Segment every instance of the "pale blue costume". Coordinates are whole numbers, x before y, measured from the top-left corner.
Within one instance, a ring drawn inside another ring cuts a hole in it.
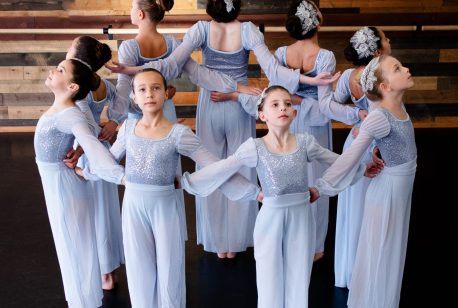
[[[154,67],[162,73],[167,81],[176,78],[181,72],[181,66],[184,72],[188,74],[191,81],[199,86],[208,88],[215,91],[230,92],[237,90],[237,83],[229,77],[223,74],[209,70],[190,59],[189,55],[184,58],[180,68],[176,65],[168,65]],[[143,57],[140,53],[140,48],[136,39],[124,40],[119,47],[118,56],[120,62],[130,66],[140,66],[150,62],[154,64],[156,60],[167,58],[180,44],[172,35],[163,35],[166,42],[167,49],[165,53],[159,57],[155,58],[149,58]],[[129,99],[132,88],[132,76],[119,73],[117,87],[118,95],[125,99],[125,106],[128,106],[129,118],[141,118],[142,112],[136,104]],[[177,119],[175,108],[172,99],[167,99],[164,104],[163,110],[166,117],[171,123],[176,123]],[[186,239],[187,237],[183,192],[180,188],[175,191],[182,201],[183,207],[182,213],[183,229]],[[177,171],[177,175],[181,175],[181,163],[178,163]]]
[[[97,246],[100,268],[102,274],[110,273],[124,263],[124,254],[122,242],[121,217],[118,192],[118,188],[116,184],[102,180],[100,181],[91,181],[95,205],[95,222],[97,242]],[[117,95],[115,86],[107,80],[102,79],[106,89],[106,95],[104,99],[99,101],[95,101],[91,91],[85,99],[76,103],[86,116],[93,127],[94,136],[98,137],[100,130],[98,123],[100,123],[100,116],[106,104],[108,104],[107,113],[108,119],[113,121],[118,124],[124,119],[124,108]],[[79,165],[82,166],[88,161],[85,155],[80,158]],[[103,144],[108,148],[111,146],[107,141]]]
[[[185,268],[184,235],[181,231],[181,202],[175,192],[174,182],[179,154],[188,156],[200,164],[205,165],[218,160],[208,152],[188,127],[178,124],[174,125],[166,137],[159,139],[152,139],[136,136],[135,129],[138,119],[127,119],[120,129],[117,139],[110,150],[116,159],[126,156],[126,188],[123,201],[122,222],[128,284],[131,302],[133,307],[151,308],[166,307],[184,308],[186,300],[185,291]],[[235,175],[223,190],[233,199],[255,199],[260,189],[239,175]]]
[[[211,22],[199,21],[188,30],[181,45],[163,62],[148,63],[147,66],[162,70],[163,66],[172,71],[177,67],[181,67],[195,48],[202,48],[203,64],[208,68],[225,73],[241,84],[248,84],[247,76],[249,49],[254,52],[261,67],[269,78],[275,78],[291,91],[295,91],[299,83],[300,70],[295,71],[282,67],[270,52],[264,42],[262,33],[250,22],[241,22],[241,48],[236,51],[227,52],[216,50],[210,47],[210,28]],[[229,200],[217,191],[204,198],[196,196],[197,243],[203,245],[205,250],[219,253],[244,251],[253,244],[252,235],[257,213],[256,201],[236,202]],[[230,101],[215,103],[210,100],[210,93],[215,90],[208,87],[203,87],[200,92],[197,108],[197,116],[196,131],[206,148],[219,158],[225,158],[234,153],[239,146],[249,138],[255,136],[255,120],[246,113],[240,105]],[[255,184],[256,176],[254,171],[244,167],[240,172]]]
[[[358,122],[358,115],[356,110],[347,106],[337,104],[333,106],[329,103],[332,97],[332,89],[331,85],[323,86],[300,85],[296,94],[304,97],[300,106],[294,106],[297,111],[297,115],[291,126],[292,133],[302,133],[306,132],[312,135],[316,138],[320,145],[328,149],[332,150],[332,128],[330,118],[340,121],[352,124]],[[329,205],[329,198],[324,196],[320,198],[312,208],[316,219],[316,252],[323,252],[328,227]],[[335,57],[331,51],[321,48],[317,55],[314,68],[303,74],[312,77],[322,72],[334,72],[336,64]],[[326,167],[316,161],[311,163],[308,169],[309,175],[309,185],[313,185],[316,179],[322,175]],[[276,56],[285,66],[287,62],[286,51],[286,47],[281,47],[276,52]],[[317,103],[320,112],[315,112]]]
[[[98,307],[102,305],[102,297],[101,274],[97,254],[97,247],[94,220],[94,200],[90,184],[77,176],[73,170],[66,167],[63,162],[69,149],[73,146],[75,139],[82,147],[94,167],[92,171],[110,182],[120,183],[124,175],[124,169],[116,163],[108,151],[93,135],[88,125],[85,115],[76,107],[70,107],[54,114],[44,113],[37,124],[34,140],[36,160],[41,178],[51,227],[61,271],[66,299],[70,307]]]
[[[355,258],[364,210],[364,203],[366,192],[370,182],[370,178],[366,177],[362,177],[357,183],[348,187],[338,195],[336,226],[334,267],[335,279],[335,286],[347,289],[350,285],[352,271]],[[369,110],[369,106],[371,102],[365,95],[356,100],[352,95],[350,88],[350,77],[354,69],[352,68],[344,71],[337,84],[333,97],[333,101],[345,103],[349,98],[359,110]],[[354,139],[350,130],[343,147],[343,153],[349,148]],[[366,154],[361,158],[361,162],[368,163],[372,161],[371,152],[366,150]],[[360,121],[354,126],[359,128],[362,122]]]
[[[338,120],[347,124],[353,124],[359,121],[358,110],[335,101],[331,98],[333,93],[331,86],[315,86],[304,84],[300,84],[298,90],[289,92],[304,97],[300,105],[294,106],[297,111],[297,115],[292,123],[290,128],[293,133],[308,133],[314,136],[321,146],[332,150],[332,130],[330,119]],[[316,225],[317,229],[316,252],[323,252],[327,232],[329,208],[329,201],[327,197],[321,197],[312,208],[316,219]],[[334,55],[331,51],[321,48],[317,55],[314,68],[310,71],[303,74],[312,78],[322,72],[334,72],[336,63]],[[239,101],[246,112],[257,117],[257,108],[256,104],[257,98],[244,94],[239,94]],[[319,162],[315,161],[309,164],[308,173],[309,185],[313,185],[316,179],[321,176],[325,169]],[[286,54],[287,46],[282,46],[276,50],[275,56],[283,66],[287,66],[287,61]],[[269,78],[270,85],[281,85],[283,81],[275,78]]]
[[[325,173],[322,178],[317,181],[317,188],[321,194],[334,195],[343,190],[348,185],[355,165],[359,162],[374,139],[385,163],[385,167],[377,177],[372,179],[366,194],[365,205],[362,223],[349,291],[348,308],[397,308],[399,304],[402,279],[405,261],[413,184],[416,170],[416,161],[417,153],[413,126],[409,116],[404,120],[398,119],[385,109],[379,108],[370,113],[361,126],[359,134],[350,147]]]
[[[308,174],[309,162],[317,160],[324,164],[330,165],[337,159],[338,155],[320,146],[314,137],[308,134],[296,134],[297,147],[292,153],[280,154],[271,153],[267,148],[262,138],[256,139],[251,138],[241,145],[234,155],[215,163],[192,174],[185,173],[182,180],[183,186],[190,193],[204,196],[209,194],[228,178],[244,166],[255,167],[259,178],[264,195],[263,204],[257,218],[254,233],[254,253],[256,261],[256,267],[258,298],[258,308],[295,308],[308,306],[308,290],[315,249],[315,224],[310,202]]]

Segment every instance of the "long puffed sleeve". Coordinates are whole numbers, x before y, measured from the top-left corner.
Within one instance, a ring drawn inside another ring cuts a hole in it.
[[[130,95],[132,89],[131,84],[132,77],[128,75],[124,74],[118,74],[116,89],[119,101],[122,104],[126,115],[129,108],[131,102]],[[138,57],[136,52],[133,46],[133,43],[128,40],[121,43],[118,50],[118,61],[129,66],[136,66],[138,62]]]
[[[176,48],[172,52],[169,57],[149,62],[143,65],[143,67],[148,68],[153,68],[161,72],[164,77],[168,80],[176,78],[179,74],[184,66],[188,61],[193,51],[201,46],[205,41],[206,33],[204,23],[204,21],[199,21],[190,28],[188,30],[183,39],[183,42]]]
[[[99,134],[101,129],[98,123],[96,123],[95,119],[86,99],[78,101],[74,104],[79,108],[86,118],[88,124],[91,131],[96,138]]]
[[[240,93],[238,98],[238,102],[240,103],[242,107],[245,111],[247,113],[251,116],[257,119],[258,119],[258,109],[257,102],[260,96],[255,96],[248,94],[244,93]]]
[[[337,194],[356,181],[361,177],[365,170],[365,165],[360,163],[361,159],[374,139],[379,139],[389,134],[390,130],[390,126],[388,121],[383,113],[377,110],[371,113],[370,113],[361,126],[360,131],[357,137],[352,143],[350,147],[339,157],[329,169],[327,169],[321,178],[317,180],[316,187],[320,192],[322,194],[333,196]]]
[[[330,84],[325,86],[318,86],[318,99],[319,103],[320,111],[330,119],[333,119],[344,123],[350,125],[357,123],[359,121],[358,112],[357,108],[348,106],[341,103],[333,101],[333,92]],[[334,54],[330,51],[321,49],[319,56],[321,58],[316,62],[318,63],[317,70],[317,74],[324,72],[334,72],[336,67],[336,62]]]
[[[254,140],[250,138],[240,146],[238,150],[232,155],[225,159],[220,160],[209,165],[191,174],[187,172],[183,175],[182,182],[182,187],[192,194],[202,196],[207,196],[219,188],[221,188],[230,183],[239,170],[241,168],[245,166],[250,167],[255,167],[257,164],[257,152]],[[259,189],[257,189],[255,193],[259,194]]]
[[[339,155],[320,145],[314,136],[306,133],[302,133],[306,137],[305,141],[305,145],[307,150],[307,159],[310,163],[315,160],[322,164],[330,166],[336,161]]]
[[[242,38],[242,44],[245,49],[252,50],[256,57],[258,62],[269,80],[273,83],[283,86],[291,93],[295,93],[299,87],[300,69],[295,70],[289,69],[281,65],[277,58],[275,58],[266,45],[264,41],[264,36],[252,22],[243,22],[241,26]]]
[[[117,160],[118,162],[125,156],[126,152],[126,129],[127,121],[124,121],[124,122],[119,129],[116,140],[113,144],[110,149],[110,151],[116,161]]]
[[[104,80],[101,82],[105,82],[108,104],[107,115],[109,120],[113,121],[118,124],[120,124],[126,119],[128,110],[124,99],[117,93],[116,88],[111,82]]]
[[[183,67],[183,71],[189,75],[191,82],[199,86],[199,87],[207,89],[209,91],[216,91],[226,93],[233,92],[237,91],[237,82],[229,76],[223,73],[213,70],[209,69],[202,65],[197,64],[192,58],[190,58]]]
[[[57,126],[65,126],[69,127],[76,140],[82,147],[89,161],[91,173],[95,174],[104,180],[118,184],[121,184],[124,174],[124,168],[118,164],[116,162],[110,153],[92,133],[88,125],[85,117],[80,110],[75,108],[75,109],[68,113],[65,119],[60,120]]]
[[[351,74],[354,69],[346,69],[342,74],[337,82],[337,84],[335,90],[333,94],[333,99],[334,101],[342,104],[346,102],[351,96],[349,81]]]
[[[198,137],[187,127],[182,134],[178,146],[179,153],[187,156],[194,160],[198,165],[204,167],[220,160],[202,146]],[[219,185],[214,189],[219,188],[229,199],[238,201],[243,200],[255,200],[259,193],[260,189],[243,176],[239,174],[235,174],[226,182]],[[184,177],[186,177],[185,173]]]

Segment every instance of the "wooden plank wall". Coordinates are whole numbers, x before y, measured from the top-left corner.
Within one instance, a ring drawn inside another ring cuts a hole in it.
[[[407,107],[415,119],[417,127],[458,127],[458,48],[457,31],[388,31],[387,35],[391,40],[393,54],[409,67],[415,78],[416,86],[406,94]],[[0,35],[0,126],[5,125],[33,126],[37,118],[52,104],[52,95],[43,83],[50,68],[56,65],[65,57],[65,53],[74,35],[4,35]],[[25,24],[27,28],[41,27],[48,28],[99,28],[111,21],[114,28],[129,28],[130,1],[113,0],[35,1],[10,1],[10,3],[22,6],[26,3],[32,11],[24,12],[20,16],[20,11],[0,12],[0,28],[4,27],[13,29],[23,27],[18,25]],[[326,1],[321,0],[320,5],[325,13],[325,25],[392,25],[394,20],[400,24],[456,24],[456,3],[452,1]],[[190,117],[191,123],[199,89],[183,74],[180,78],[171,82],[178,88],[174,100],[182,117]],[[343,70],[351,66],[343,57],[343,50],[353,32],[321,32],[319,36],[320,45],[324,48],[332,50],[336,56],[338,70]],[[265,86],[268,82],[256,61],[255,55],[250,54],[249,81],[252,85]],[[279,25],[283,23],[283,15],[259,14],[241,16],[241,20],[254,20],[256,24]],[[273,51],[278,47],[292,42],[285,31],[280,33],[266,33],[265,37],[267,45]],[[167,26],[189,26],[204,15],[184,18],[170,14],[163,23]],[[175,1],[175,10],[182,12],[202,9],[203,1]],[[94,35],[109,44],[116,60],[118,46],[123,39],[133,37],[133,35],[117,35],[110,41],[107,36]],[[100,74],[115,83],[117,76],[102,68]],[[246,1],[246,10],[259,8],[259,1]],[[372,14],[372,8],[386,8],[387,14]],[[426,13],[418,14],[402,13],[406,7]],[[60,6],[65,9],[55,11],[45,10],[46,4],[54,8]],[[199,61],[201,56],[197,50],[192,57]],[[91,16],[95,14],[107,14],[103,17]],[[339,13],[341,9],[349,9],[344,13]],[[106,15],[116,15],[110,20]],[[42,14],[37,14],[38,10],[42,10]],[[397,15],[393,18],[393,9]],[[1,11],[7,6],[0,6]],[[393,3],[387,6],[387,2]]]

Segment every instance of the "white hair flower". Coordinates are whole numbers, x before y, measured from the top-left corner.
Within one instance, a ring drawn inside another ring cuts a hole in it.
[[[258,106],[262,104],[266,96],[267,96],[266,91],[269,88],[265,87],[267,88],[264,88],[257,101],[256,105]]]
[[[295,14],[300,20],[302,25],[302,33],[303,35],[315,28],[319,25],[318,15],[316,10],[314,6],[310,3],[306,1],[302,1],[299,5]]]
[[[234,9],[233,0],[224,0],[224,1],[226,5],[226,10],[228,13]]]
[[[375,75],[375,71],[377,68],[379,64],[379,57],[374,57],[368,64],[364,69],[361,75],[360,82],[363,91],[366,93],[369,91],[373,90],[375,82],[377,81],[377,77]]]
[[[381,39],[375,35],[374,31],[367,27],[363,27],[354,34],[350,40],[350,42],[357,53],[359,59],[365,58],[370,56],[374,54],[377,49],[377,41]]]

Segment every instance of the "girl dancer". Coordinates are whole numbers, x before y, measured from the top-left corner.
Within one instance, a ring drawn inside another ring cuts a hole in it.
[[[94,193],[95,209],[95,220],[98,254],[102,277],[102,286],[105,291],[115,288],[115,277],[114,272],[124,261],[121,227],[121,217],[117,184],[102,181],[90,181]],[[124,118],[124,108],[116,93],[116,89],[112,83],[95,75],[100,80],[97,90],[90,92],[84,100],[76,101],[77,105],[85,114],[93,128],[94,132],[107,148],[111,146],[108,141],[112,139],[118,125]],[[66,55],[66,59],[78,58],[88,63],[95,74],[112,56],[110,47],[89,36],[81,36],[74,39]],[[67,154],[69,158],[64,161],[69,167],[73,167],[81,153],[78,149]],[[104,107],[108,103],[107,117],[109,122],[100,122],[100,117]],[[86,155],[81,158],[80,164],[84,165],[87,160]]]
[[[297,112],[292,107],[291,97],[288,90],[280,86],[270,86],[261,96],[259,106],[259,118],[267,124],[268,132],[263,138],[255,139],[251,138],[241,145],[234,155],[202,169],[190,175],[185,173],[182,180],[183,187],[190,193],[202,195],[209,194],[243,166],[256,167],[264,196],[263,204],[257,218],[254,233],[254,251],[256,262],[256,268],[259,308],[276,307],[308,307],[308,291],[315,247],[315,224],[310,203],[317,199],[316,191],[308,189],[308,162],[317,160],[328,165],[335,161],[338,155],[320,146],[314,137],[305,133],[295,135],[290,132],[290,126]],[[360,174],[366,168],[363,164]]]
[[[83,99],[87,96],[88,92],[97,88],[98,83],[89,65],[83,60],[74,58],[62,61],[56,69],[51,70],[45,84],[54,93],[55,99],[49,110],[42,115],[38,122],[35,134],[34,143],[36,159],[42,182],[51,227],[55,243],[63,281],[65,294],[69,307],[101,307],[102,292],[101,275],[97,255],[97,247],[94,226],[94,202],[89,183],[83,181],[71,170],[64,165],[63,161],[69,148],[73,145],[75,139],[83,148],[89,160],[93,162],[93,172],[99,174],[106,180],[120,184],[124,174],[123,168],[116,164],[109,152],[92,134],[85,116],[75,105],[75,101]]]
[[[178,154],[186,155],[202,165],[218,160],[202,147],[199,140],[188,127],[178,124],[173,124],[166,119],[162,108],[166,99],[166,82],[163,76],[156,70],[149,69],[137,74],[133,80],[134,100],[143,113],[142,119],[127,119],[120,129],[116,141],[110,150],[117,160],[126,155],[126,188],[124,196],[122,216],[123,233],[126,261],[126,268],[132,307],[185,307],[184,235],[181,231],[180,211],[181,206],[174,191],[174,183]],[[260,190],[242,176],[238,175],[232,179],[228,186],[221,189],[233,199],[256,198]]]
[[[406,252],[412,193],[416,167],[416,159],[417,153],[412,122],[404,107],[403,100],[404,92],[414,85],[409,69],[402,66],[398,60],[390,56],[383,55],[370,61],[363,71],[361,78],[362,89],[370,100],[379,102],[379,108],[371,112],[362,124],[358,135],[351,145],[317,182],[317,188],[321,194],[334,195],[345,188],[354,171],[353,167],[358,163],[374,139],[385,163],[385,168],[377,178],[372,180],[367,190],[363,218],[349,290],[348,307],[398,308]]]
[[[362,178],[361,180],[346,189],[338,195],[337,217],[336,222],[335,256],[334,260],[335,282],[335,286],[344,288],[348,288],[350,284],[353,265],[355,257],[364,208],[364,202],[367,188],[370,182],[368,178]],[[333,97],[333,101],[344,103],[350,99],[360,111],[368,111],[372,104],[365,95],[360,85],[360,77],[364,68],[369,62],[373,58],[382,54],[391,54],[391,49],[389,40],[385,35],[383,31],[374,27],[363,27],[354,34],[350,40],[349,45],[344,49],[345,58],[352,63],[356,67],[345,70],[338,82]],[[348,136],[343,147],[343,152],[348,149],[357,133],[362,122],[361,120],[353,127]],[[372,160],[370,152],[366,152],[362,159],[363,162],[369,162]]]

